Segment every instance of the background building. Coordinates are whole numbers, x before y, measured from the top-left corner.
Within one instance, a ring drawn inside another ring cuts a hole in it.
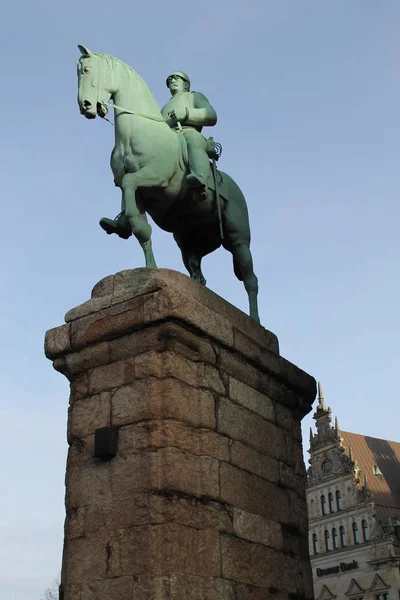
[[[314,416],[317,434],[310,433],[310,454],[307,489],[307,501],[309,516],[309,542],[316,600],[329,600],[334,598],[356,600],[400,600],[400,443],[393,442],[347,432],[340,431],[337,418],[332,426],[331,409],[325,406],[320,383],[318,389],[318,405]]]

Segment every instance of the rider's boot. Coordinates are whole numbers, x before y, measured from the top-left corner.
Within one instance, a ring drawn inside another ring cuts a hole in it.
[[[197,148],[192,145],[188,145],[189,161],[189,166],[190,172],[186,177],[186,182],[190,188],[194,188],[201,193],[205,192],[207,178],[209,170],[209,159],[203,148]]]
[[[123,210],[115,219],[102,218],[99,223],[103,230],[108,234],[116,233],[120,237],[124,239],[128,239],[132,234],[131,227],[129,221],[126,217]]]

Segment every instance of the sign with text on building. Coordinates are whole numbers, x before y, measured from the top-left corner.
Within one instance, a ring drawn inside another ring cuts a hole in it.
[[[341,572],[346,572],[354,569],[358,569],[358,562],[354,560],[350,563],[346,563],[342,562],[338,565],[331,567],[325,568],[316,568],[316,576],[321,577],[326,575],[335,574]]]

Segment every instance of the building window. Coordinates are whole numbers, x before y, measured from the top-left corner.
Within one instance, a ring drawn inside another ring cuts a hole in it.
[[[326,529],[324,533],[325,539],[325,547],[327,552],[329,552],[331,551],[330,536],[328,529],[327,531]]]
[[[368,527],[367,521],[363,519],[362,524],[363,538],[364,542],[367,542],[369,538]]]
[[[374,600],[389,600],[389,594],[385,592],[386,593],[382,593],[376,594],[374,596]]]
[[[314,533],[313,536],[313,545],[314,555],[319,554],[319,546],[317,534]]]
[[[340,511],[342,510],[342,506],[341,495],[339,490],[337,490],[336,493],[336,500],[337,510]]]
[[[325,472],[330,472],[333,464],[331,459],[326,459],[322,464],[322,470]]]
[[[338,536],[336,528],[334,528],[333,527],[332,532],[333,547],[335,550],[339,548],[338,544]]]
[[[321,503],[322,515],[326,515],[326,499],[324,495],[322,495],[321,498]]]
[[[346,547],[347,542],[346,539],[346,534],[345,529],[342,525],[340,528],[340,538],[341,546],[342,548]]]
[[[353,534],[353,538],[354,544],[359,544],[358,527],[356,522],[353,522],[352,526]]]
[[[329,505],[329,509],[330,513],[333,513],[334,511],[333,498],[333,494],[331,493],[329,493],[328,498]]]

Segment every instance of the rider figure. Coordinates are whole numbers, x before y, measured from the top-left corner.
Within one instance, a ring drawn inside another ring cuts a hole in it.
[[[217,121],[217,114],[205,96],[198,92],[190,92],[190,79],[184,72],[178,71],[170,74],[165,82],[171,93],[172,97],[163,108],[161,112],[168,125],[172,128],[177,130],[181,127],[187,144],[189,168],[190,172],[186,178],[187,185],[199,192],[200,197],[204,197],[210,163],[206,150],[206,140],[201,133],[203,126],[214,126]],[[101,218],[100,225],[108,234],[115,233],[126,240],[131,236],[131,228],[122,211],[115,219]]]
[[[161,113],[171,128],[178,129],[180,123],[187,143],[189,168],[190,172],[186,178],[187,184],[201,192],[205,190],[209,168],[209,158],[206,152],[206,141],[201,132],[203,126],[214,126],[217,121],[217,114],[205,96],[198,92],[190,92],[190,79],[184,72],[176,71],[168,76],[166,83],[171,93],[172,97],[163,108]]]

